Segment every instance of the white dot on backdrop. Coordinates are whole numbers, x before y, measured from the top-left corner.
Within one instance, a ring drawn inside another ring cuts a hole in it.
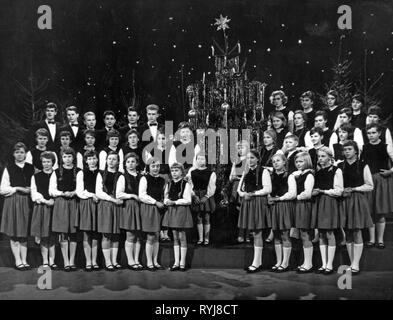
[[[176,60],[173,58],[170,60],[173,62]]]
[[[249,48],[248,52],[252,52],[251,48],[250,50]]]
[[[269,48],[267,48],[267,52],[270,52],[272,50]]]
[[[202,45],[200,44],[199,43],[198,48],[202,48]]]
[[[139,64],[139,61],[136,61],[136,64]]]
[[[173,20],[173,17],[169,17],[169,20]]]
[[[325,70],[323,69],[320,71],[324,73]]]
[[[206,73],[209,75],[212,73],[209,71]]]
[[[285,27],[285,24],[281,24],[281,27]]]
[[[257,41],[255,40],[253,40],[254,45]]]
[[[176,48],[176,45],[174,43],[173,48]]]
[[[280,43],[284,42],[282,41],[284,40],[280,39]]]
[[[116,41],[113,41],[112,44],[115,45],[116,45]]]
[[[300,38],[298,41],[298,44],[302,44],[302,40]]]
[[[307,60],[306,63],[307,64],[309,64],[311,62]]]

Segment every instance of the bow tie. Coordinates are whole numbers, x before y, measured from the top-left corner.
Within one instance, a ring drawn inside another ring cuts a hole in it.
[[[48,124],[55,124],[55,121],[53,120],[48,120],[48,122],[47,120]]]
[[[71,124],[71,127],[79,127],[79,124]]]
[[[156,123],[152,123],[154,124],[149,124],[150,128],[152,126],[158,126],[158,124]]]

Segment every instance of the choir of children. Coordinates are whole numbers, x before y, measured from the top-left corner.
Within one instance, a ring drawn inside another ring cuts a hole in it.
[[[56,270],[55,245],[60,242],[64,271],[77,270],[75,259],[78,232],[83,233],[83,246],[85,258],[84,271],[100,270],[98,257],[100,244],[106,270],[113,271],[120,269],[119,241],[123,239],[128,268],[135,271],[142,270],[141,249],[145,237],[146,270],[152,271],[164,269],[159,263],[159,236],[163,229],[170,230],[173,237],[174,261],[170,271],[185,271],[187,266],[187,231],[193,228],[195,219],[199,245],[210,244],[211,216],[215,213],[216,173],[210,169],[207,157],[193,138],[193,133],[189,123],[183,122],[178,126],[180,138],[173,142],[158,125],[159,107],[151,104],[146,109],[148,124],[140,126],[138,111],[131,106],[128,110],[128,125],[115,130],[116,118],[112,110],[104,113],[105,129],[95,130],[96,116],[92,111],[84,114],[84,129],[78,121],[78,110],[74,106],[66,108],[68,123],[62,127],[53,121],[57,111],[56,105],[50,102],[46,107],[46,120],[34,126],[36,145],[32,143],[32,130],[29,137],[30,152],[22,142],[14,146],[13,159],[3,171],[0,188],[4,201],[0,231],[9,237],[17,271],[30,269],[27,259],[27,239],[31,235],[41,247],[42,265]],[[387,215],[393,213],[393,147],[390,129],[381,126],[381,109],[375,106],[369,107],[367,115],[362,111],[363,101],[360,95],[353,95],[351,108],[339,108],[336,91],[328,91],[326,111],[315,111],[315,93],[308,91],[301,95],[302,110],[291,111],[286,105],[287,99],[283,91],[274,91],[271,96],[273,107],[269,116],[272,128],[263,132],[263,145],[259,151],[250,148],[250,141],[242,140],[237,143],[237,155],[230,172],[229,208],[238,212],[238,243],[244,242],[249,230],[253,232],[254,240],[253,262],[245,269],[249,274],[262,270],[263,231],[271,232],[266,242],[274,241],[276,260],[270,271],[279,273],[289,271],[293,240],[292,230],[300,231],[303,253],[295,259],[304,261],[297,269],[298,274],[313,272],[313,242],[318,242],[316,235],[318,229],[321,266],[314,272],[327,275],[333,273],[337,231],[344,233],[352,275],[360,272],[359,264],[363,250],[363,229],[370,231],[367,246],[385,247],[384,236]]]

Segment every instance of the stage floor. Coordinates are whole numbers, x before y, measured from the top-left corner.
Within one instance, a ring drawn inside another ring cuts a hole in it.
[[[191,269],[184,273],[178,272],[170,272],[166,270],[156,272],[121,270],[113,273],[102,271],[87,273],[82,270],[70,273],[66,273],[62,271],[54,271],[52,275],[52,290],[37,290],[37,280],[41,275],[37,273],[37,269],[23,272],[18,272],[11,268],[5,267],[0,267],[0,299],[113,299],[120,300],[124,299],[159,300],[173,299],[178,300],[191,299],[206,300],[261,299],[259,300],[288,299],[298,300],[303,299],[393,299],[393,271],[365,271],[352,279],[352,290],[339,290],[337,283],[340,275],[336,274],[326,276],[314,274],[297,275],[294,271],[282,274],[277,274],[266,271],[251,275],[239,269]]]

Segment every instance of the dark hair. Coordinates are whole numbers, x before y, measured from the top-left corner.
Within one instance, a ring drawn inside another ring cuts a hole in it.
[[[313,127],[310,131],[310,136],[316,133],[317,133],[321,136],[325,135],[324,134],[324,132],[322,128],[318,127]]]
[[[103,117],[105,119],[107,115],[112,115],[115,119],[116,117],[115,113],[111,110],[106,110],[105,112],[104,110]]]
[[[378,106],[372,106],[368,108],[367,115],[377,115],[380,119],[382,115],[382,109]]]
[[[366,125],[366,131],[370,130],[368,129],[375,128],[380,134],[382,131],[382,126],[380,124],[376,123],[370,123]]]
[[[327,95],[331,95],[334,96],[336,101],[335,101],[337,104],[337,100],[339,96],[337,91],[335,90],[329,90],[327,93]]]
[[[328,118],[327,113],[325,111],[321,110],[317,111],[315,114],[314,119],[319,116],[322,116],[324,120],[326,120],[327,122]]]
[[[132,130],[129,130],[126,134],[125,138],[128,140],[129,136],[132,134],[136,134],[139,140],[140,138],[140,136],[138,131],[134,129],[130,129]]]
[[[20,149],[24,149],[25,153],[27,150],[27,149],[26,145],[22,142],[18,142],[14,145],[13,149],[13,153],[14,152]]]
[[[140,161],[140,160],[139,156],[135,153],[133,152],[129,152],[131,153],[127,153],[124,157],[124,166],[126,162],[129,158],[134,158],[136,161],[138,165]]]
[[[84,137],[86,137],[88,135],[95,137],[96,137],[96,133],[95,130],[87,129],[83,132]]]
[[[74,149],[70,147],[68,147],[66,148],[61,150],[60,154],[59,165],[59,175],[58,179],[60,182],[63,178],[63,164],[62,155],[67,154],[71,154],[73,157],[73,177],[74,183],[76,180],[76,167],[75,163],[76,159],[76,155]]]
[[[59,136],[60,138],[63,137],[69,137],[71,141],[72,139],[72,137],[70,132],[65,130],[64,130],[60,132]]]
[[[55,109],[56,112],[58,109],[56,104],[52,102],[48,102],[45,107],[46,111],[48,109]]]
[[[116,129],[112,129],[108,131],[106,137],[106,141],[110,141],[108,140],[112,137],[116,137],[120,139],[120,135],[119,131],[116,130]]]
[[[49,134],[48,130],[44,128],[39,128],[41,129],[36,130],[35,135],[36,140],[38,137],[39,136],[43,136],[49,138]]]
[[[306,121],[307,123],[308,118],[307,114],[302,110],[296,110],[294,113],[294,117],[296,114],[300,114],[302,117],[305,123]]]
[[[66,108],[66,112],[71,111],[73,111],[78,114],[78,110],[76,106],[70,106]]]
[[[87,159],[87,158],[96,156],[98,160],[98,153],[96,151],[92,150],[89,150],[85,152],[83,156],[85,163]]]
[[[137,112],[135,113],[139,114],[137,110],[134,106],[130,106],[129,108],[128,106],[127,113],[130,112]]]
[[[178,126],[178,130],[186,128],[191,129],[191,127],[189,123],[185,121],[181,122],[180,122]]]
[[[340,125],[339,130],[340,130],[344,131],[348,133],[348,140],[353,140],[354,133],[355,127],[354,128],[351,124],[347,123],[344,123]]]
[[[348,147],[352,147],[354,148],[357,155],[359,155],[359,148],[357,143],[353,140],[350,140],[348,141],[343,144],[343,148]]]
[[[352,100],[356,100],[361,102],[362,106],[364,106],[364,100],[362,95],[360,94],[355,94],[352,96]]]
[[[53,152],[49,151],[45,151],[41,153],[40,158],[41,162],[44,159],[50,159],[52,161],[52,165],[54,165],[56,160],[55,154]]]
[[[300,100],[304,98],[308,98],[312,101],[315,102],[315,96],[314,92],[310,91],[305,91],[307,92],[302,93],[300,97]]]
[[[350,119],[352,117],[353,113],[352,109],[347,107],[345,107],[343,108],[338,111],[338,115],[342,114],[346,114]]]

